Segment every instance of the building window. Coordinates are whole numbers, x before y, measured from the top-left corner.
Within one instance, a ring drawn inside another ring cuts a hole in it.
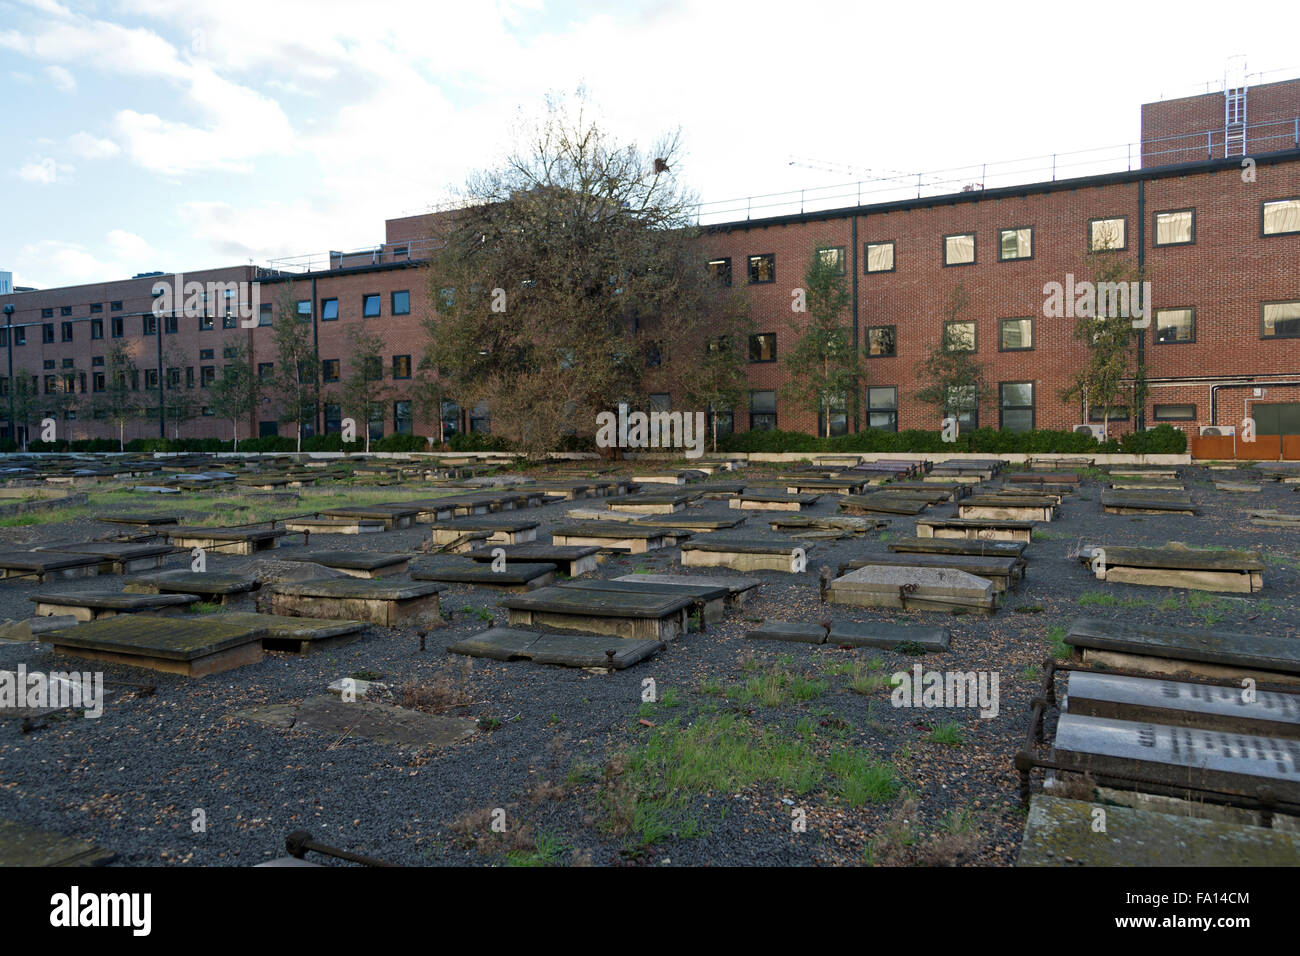
[[[46,370],[51,370],[55,368],[56,364],[55,360],[51,359],[47,359],[43,361],[43,368]]]
[[[1112,422],[1121,422],[1129,420],[1130,412],[1129,408],[1125,406],[1113,405],[1109,406],[1089,406],[1089,422],[1108,424]]]
[[[101,393],[105,391],[106,387],[106,374],[101,371],[96,371],[92,373],[92,390],[97,393]]]
[[[175,390],[181,388],[181,369],[177,367],[173,367],[167,369],[168,379],[168,388]]]
[[[1261,232],[1263,236],[1295,234],[1300,233],[1300,198],[1263,201],[1261,215]]]
[[[91,361],[93,367],[103,367],[105,364],[105,360],[103,356],[94,356]]]
[[[147,314],[142,317],[142,335],[146,337],[156,336],[157,331],[157,317],[151,314]]]
[[[99,314],[103,312],[103,303],[91,303],[88,311],[92,314]]]
[[[223,316],[222,325],[223,329],[232,329],[236,327],[236,318],[228,307]]]
[[[777,393],[772,389],[762,391],[751,391],[749,403],[750,409],[750,430],[775,430],[777,426]]]
[[[71,316],[73,312],[73,308],[70,306],[62,306],[60,309],[61,316],[66,317]]]
[[[200,415],[204,417],[215,417],[215,409],[211,406],[201,406],[200,411]]]
[[[209,348],[207,349],[201,349],[199,355],[200,360],[212,360],[214,357],[214,349]]]
[[[1153,419],[1157,421],[1196,421],[1196,406],[1192,404],[1154,404],[1153,409]]]
[[[471,433],[490,434],[490,418],[486,402],[480,402],[469,412],[469,430]]]
[[[647,340],[645,348],[645,367],[649,368],[662,366],[663,357],[663,342],[659,340]]]
[[[1121,251],[1126,249],[1127,217],[1109,217],[1089,220],[1088,229],[1088,247],[1091,252],[1108,251]]]
[[[336,403],[326,403],[324,408],[325,434],[336,434],[341,433],[341,405]]]
[[[200,331],[207,331],[215,329],[214,317],[210,315],[204,314],[198,317],[198,327]]]
[[[53,323],[47,323],[42,325],[42,340],[43,344],[51,344],[55,342],[55,333]]]
[[[844,395],[832,400],[829,412],[829,436],[847,435],[848,431],[848,415],[847,400]],[[827,436],[827,412],[826,408],[820,408],[818,416],[818,436]]]
[[[61,341],[66,343],[73,341],[73,323],[69,322],[63,322],[61,325]]]
[[[412,372],[411,355],[394,355],[392,358],[392,377],[395,379],[410,379]]]
[[[710,406],[708,421],[708,430],[710,435],[715,434],[720,437],[732,434],[734,430],[734,409],[714,409]]]
[[[410,314],[410,295],[409,291],[396,291],[391,293],[391,311],[392,315],[406,315]]]
[[[66,369],[75,368],[75,362],[73,358],[64,358],[61,362],[61,367]]]
[[[337,321],[339,316],[338,309],[338,298],[329,298],[321,300],[321,321]]]
[[[956,266],[976,263],[976,233],[964,233],[943,236],[943,250],[944,258],[943,262],[945,266]]]
[[[381,315],[381,297],[377,294],[368,294],[363,296],[363,318],[378,317]]]
[[[312,300],[297,300],[296,305],[296,313],[301,321],[309,321],[312,315]]]
[[[394,418],[395,434],[410,435],[413,431],[412,403],[408,400],[402,400],[394,402]]]
[[[325,382],[338,382],[340,378],[340,360],[336,359],[322,360],[322,380]]]
[[[1261,309],[1261,338],[1300,337],[1300,300],[1263,303]]]
[[[1195,240],[1195,216],[1194,209],[1184,209],[1156,212],[1155,217],[1154,246],[1164,246],[1193,244]]]
[[[1029,350],[1033,348],[1033,318],[1005,318],[1000,320],[999,335],[999,350],[1004,351]]]
[[[822,264],[830,268],[837,275],[846,275],[846,260],[845,247],[839,246],[837,247],[822,247],[817,250],[817,254]]]
[[[210,388],[215,380],[215,366],[202,366],[200,370],[200,384],[202,388]]]
[[[1003,430],[1014,432],[1021,432],[1033,430],[1035,426],[1034,387],[1033,382],[1007,382],[999,384],[999,408],[1000,416],[999,427]]]
[[[648,410],[652,412],[667,412],[671,411],[671,397],[670,393],[650,393],[648,397],[649,406]]]
[[[122,338],[124,335],[124,319],[119,316],[111,318],[111,338]]]
[[[41,308],[41,318],[52,318],[54,314],[54,311],[52,307],[48,308]]]
[[[274,363],[259,363],[257,366],[257,374],[259,382],[267,383],[272,380],[274,373]]]
[[[9,329],[6,327],[0,329],[0,348],[8,347],[9,343]]]
[[[367,421],[368,435],[371,440],[377,440],[383,438],[385,421],[385,407],[383,403],[374,402],[369,404]]]
[[[164,329],[166,334],[176,334],[178,331],[178,317],[174,314],[164,315]]]
[[[1155,343],[1190,343],[1195,341],[1195,308],[1190,308],[1155,309]]]
[[[866,388],[866,428],[894,432],[898,431],[897,387],[878,387]]]
[[[890,325],[889,326],[869,327],[866,331],[868,357],[894,357],[897,353],[896,348],[897,344],[896,326]]]
[[[1007,229],[1002,229],[999,233],[999,255],[1000,261],[1007,261],[1032,258],[1032,227],[1018,227]]]
[[[122,311],[123,307],[123,302],[120,300],[110,302],[110,311],[116,312],[118,311]]]
[[[761,333],[749,336],[749,351],[751,363],[767,363],[776,361],[776,333]]]
[[[775,254],[762,254],[748,256],[748,284],[767,284],[776,282],[775,261]]]
[[[945,321],[944,326],[944,350],[951,352],[961,352],[966,351],[973,352],[977,351],[976,332],[976,323],[972,321]]]
[[[46,375],[43,379],[43,389],[45,394],[54,394],[57,390],[57,375]]]
[[[21,327],[13,329],[14,343],[15,346],[25,346],[26,342],[26,329]]]
[[[186,367],[186,388],[191,389],[195,387],[195,380],[194,367]]]
[[[961,429],[974,429],[978,427],[978,405],[976,399],[976,390],[974,385],[962,385],[958,386],[949,386],[946,405],[944,412],[946,416],[955,416]]]
[[[443,400],[440,411],[443,434],[449,437],[460,432],[461,408],[455,401]]]
[[[147,369],[145,372],[145,386],[146,390],[157,390],[159,387],[159,375],[157,369]]]
[[[864,257],[865,261],[865,270],[867,274],[889,272],[893,272],[895,268],[895,241],[887,241],[866,244]]]
[[[730,287],[732,283],[732,260],[728,257],[709,260],[707,264],[707,269],[711,278],[722,286]]]
[[[259,310],[258,327],[270,327],[273,323],[273,306],[270,304],[261,304]]]

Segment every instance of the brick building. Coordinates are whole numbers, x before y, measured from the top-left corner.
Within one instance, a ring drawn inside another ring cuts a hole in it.
[[[1193,433],[1202,426],[1237,424],[1250,413],[1262,434],[1300,434],[1300,79],[1241,91],[1245,103],[1229,102],[1236,90],[1144,105],[1142,166],[1134,170],[703,226],[700,255],[745,295],[757,333],[750,344],[749,403],[725,417],[738,432],[752,427],[815,431],[819,422],[781,399],[782,357],[795,338],[790,303],[812,251],[824,248],[844,269],[854,303],[845,321],[869,356],[862,398],[832,418],[832,430],[939,428],[939,412],[915,400],[917,363],[943,335],[945,309],[959,283],[970,298],[959,329],[983,364],[993,395],[964,426],[1071,428],[1086,422],[1082,402],[1062,400],[1059,392],[1086,356],[1070,318],[1049,316],[1045,286],[1088,280],[1090,243],[1111,244],[1111,254],[1147,271],[1151,284],[1151,326],[1141,332],[1138,356],[1150,393],[1144,407],[1112,426],[1112,433],[1168,421]],[[225,316],[153,320],[154,274],[108,283],[1,295],[0,361],[12,361],[12,373],[1,367],[0,420],[13,376],[35,377],[41,391],[86,395],[85,407],[69,406],[65,437],[91,437],[112,433],[89,409],[99,384],[95,371],[115,337],[127,341],[141,370],[141,390],[167,385],[194,392],[199,408],[229,346],[243,345],[254,367],[275,363],[268,309],[287,295],[312,328],[326,388],[312,430],[336,431],[341,414],[330,387],[347,374],[348,328],[364,321],[383,338],[393,395],[374,411],[371,435],[407,432],[429,436],[490,427],[489,411],[446,404],[424,416],[413,392],[430,302],[422,261],[430,246],[429,216],[388,219],[383,245],[294,268],[234,267],[186,276],[201,282],[260,282],[261,313],[252,329]],[[182,436],[228,436],[229,428],[203,412],[180,427]],[[268,405],[240,434],[289,433]],[[158,436],[157,419],[134,425],[132,436]]]

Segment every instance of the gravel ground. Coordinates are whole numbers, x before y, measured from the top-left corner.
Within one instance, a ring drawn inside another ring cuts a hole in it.
[[[1266,482],[1260,495],[1215,491],[1208,470],[1189,467],[1183,480],[1203,513],[1195,517],[1104,516],[1098,480],[1086,480],[1027,549],[1028,578],[993,617],[876,611],[818,604],[816,570],[886,550],[888,539],[912,535],[913,517],[889,516],[889,530],[855,539],[814,543],[804,574],[755,573],[764,583],[754,599],[705,632],[682,636],[652,661],[615,674],[479,660],[468,671],[445,647],[487,626],[479,609],[505,624],[498,593],[454,585],[441,594],[452,625],[431,632],[423,654],[411,629],[373,629],[357,643],[305,657],[269,653],[261,663],[199,680],[105,665],[105,679],[156,683],[156,694],[111,698],[99,720],[56,719],[25,735],[17,719],[0,716],[0,816],[89,838],[119,854],[117,865],[249,865],[280,855],[286,833],[303,827],[325,842],[407,865],[478,865],[504,862],[506,841],[485,837],[481,817],[503,807],[510,831],[547,835],[549,861],[597,864],[778,865],[855,864],[901,812],[924,843],[939,834],[948,814],[964,810],[975,834],[949,862],[983,865],[1014,864],[1023,824],[1011,760],[1021,742],[1051,628],[1064,628],[1079,614],[1295,636],[1300,632],[1296,532],[1250,526],[1246,508],[1300,512],[1295,486]],[[897,798],[855,807],[825,789],[791,794],[769,784],[692,796],[698,836],[669,836],[646,847],[608,830],[603,769],[655,731],[642,725],[708,713],[709,685],[732,686],[773,664],[828,680],[828,690],[810,700],[774,708],[721,702],[757,725],[787,729],[811,715],[831,740],[892,762],[915,805]],[[333,679],[363,672],[379,673],[390,688],[447,677],[462,684],[472,702],[447,713],[480,719],[475,737],[452,747],[413,753],[361,740],[276,729],[233,715],[244,708],[317,696]],[[1101,584],[1067,554],[1083,539],[1088,543],[1240,547],[1260,551],[1269,562],[1262,595],[1189,603],[1183,591]],[[888,685],[864,696],[834,666],[875,657],[887,675],[921,661],[926,668],[999,672],[1000,713],[989,720],[970,710],[939,713],[890,707]],[[744,631],[761,619],[836,621],[902,620],[951,628],[952,651],[928,657],[744,640]],[[121,528],[83,519],[0,530],[0,549],[101,537]],[[677,548],[607,559],[595,575],[607,579],[636,571],[719,574],[726,569],[680,569]],[[362,537],[314,535],[310,549],[415,550],[428,533],[418,528]],[[93,669],[38,645],[0,642],[0,668],[25,663],[30,670]],[[0,618],[28,617],[32,583],[0,581]],[[765,512],[751,512],[748,522],[721,535],[801,542],[768,529]],[[599,506],[585,499],[512,514],[553,524],[570,508]],[[661,700],[673,689],[677,707],[642,708],[642,680],[652,676]],[[936,743],[929,739],[937,720],[960,723],[961,743]],[[209,555],[209,570],[249,569],[258,558]],[[706,500],[687,509],[690,516],[735,516],[724,501]],[[51,589],[118,588],[121,578],[54,582]],[[1104,590],[1122,603],[1081,607],[1081,596]],[[170,496],[140,506],[182,512],[185,503]],[[836,514],[836,497],[824,496],[810,514]],[[806,813],[807,832],[792,832],[793,811]],[[206,813],[206,832],[191,831],[196,808]],[[929,508],[922,517],[953,515],[954,505]],[[735,478],[757,485],[755,468]]]

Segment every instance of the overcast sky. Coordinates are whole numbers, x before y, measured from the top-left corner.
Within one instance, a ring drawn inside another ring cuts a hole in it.
[[[706,201],[832,185],[879,175],[973,165],[951,181],[997,180],[979,164],[1035,156],[1023,169],[1047,168],[1050,154],[1137,141],[1140,103],[1221,85],[1227,57],[1246,53],[1250,72],[1268,71],[1268,81],[1300,76],[1295,3],[1226,6],[1221,3],[860,3],[681,0],[622,2],[334,0],[0,0],[0,102],[4,107],[0,268],[14,271],[16,284],[46,287],[369,246],[383,240],[383,219],[418,212],[446,198],[471,170],[493,165],[505,152],[516,111],[540,112],[545,94],[584,85],[617,135],[648,145],[663,131],[681,126],[688,153],[676,172]],[[1124,164],[1123,150],[1086,157]]]

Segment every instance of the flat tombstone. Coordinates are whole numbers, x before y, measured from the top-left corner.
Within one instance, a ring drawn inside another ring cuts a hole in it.
[[[826,626],[799,622],[777,621],[766,621],[763,625],[747,630],[744,635],[747,640],[766,640],[805,643],[819,645],[825,643],[827,636]]]
[[[316,618],[292,617],[268,614],[235,612],[223,615],[224,620],[232,624],[264,629],[265,633],[262,639],[263,650],[303,654],[332,648],[351,643],[358,639],[369,626],[368,622],[345,620],[324,621]]]
[[[310,534],[338,534],[351,535],[381,533],[385,531],[385,523],[380,519],[320,518],[296,518],[283,521],[286,530],[290,532],[306,532]]]
[[[448,649],[451,653],[509,661],[527,660],[540,664],[615,670],[625,669],[653,656],[666,646],[661,642],[653,640],[630,640],[590,634],[559,634],[526,631],[513,628],[494,628],[453,644]]]
[[[1153,786],[1177,791],[1210,790],[1253,798],[1261,786],[1269,786],[1281,801],[1300,802],[1300,741],[1131,721],[1063,714],[1059,720],[1052,753],[1060,763],[1075,771],[1092,773],[1099,782],[1109,784],[1111,774],[1120,777],[1138,776]],[[1125,789],[1133,789],[1135,781],[1118,781]]]
[[[619,581],[637,581],[655,584],[700,586],[726,588],[728,593],[726,600],[727,607],[737,608],[743,606],[762,584],[759,579],[732,575],[720,576],[702,575],[654,574],[630,574],[613,579]]]
[[[35,579],[43,582],[50,578],[73,578],[97,575],[101,561],[95,556],[32,551],[28,552],[0,552],[0,579],[13,577]]]
[[[992,614],[996,608],[996,599],[991,581],[961,571],[943,568],[865,566],[832,581],[826,595],[827,601],[857,606],[948,611],[964,609],[970,612]]]
[[[549,628],[580,631],[641,640],[670,641],[687,630],[687,615],[693,603],[692,598],[658,593],[606,592],[551,587],[520,595],[509,596],[500,603],[509,610],[509,622],[512,627],[534,625]]]
[[[907,515],[918,515],[930,506],[926,500],[881,493],[864,495],[847,495],[842,497],[839,503],[840,510],[850,514],[871,514],[875,513]]]
[[[926,568],[946,568],[958,570],[992,582],[996,592],[1017,590],[1025,563],[1021,558],[957,554],[911,553],[889,553],[870,557],[849,563],[848,567],[860,567],[869,565]]]
[[[500,549],[504,552],[507,562],[548,563],[556,565],[558,572],[573,577],[595,571],[601,559],[600,548],[596,546],[551,545],[530,543],[524,545],[504,546]],[[488,562],[495,559],[493,552],[496,548],[483,548],[469,553],[465,556],[477,562]]]
[[[462,563],[422,563],[412,568],[410,574],[412,580],[441,582],[448,584],[461,584],[519,593],[553,585],[556,577],[556,565],[547,563],[507,562],[499,571],[484,563],[466,561]]]
[[[602,550],[621,551],[629,553],[643,553],[665,547],[666,530],[659,528],[617,524],[611,522],[594,522],[585,524],[567,524],[554,527],[551,532],[553,544],[561,546],[595,546]]]
[[[1290,832],[1119,806],[1097,804],[1039,794],[1032,797],[1017,866],[1060,866],[1068,863],[1091,867],[1187,866],[1200,867],[1294,866],[1300,855],[1300,835]],[[1106,825],[1104,832],[1093,827],[1098,807],[1104,810]]]
[[[174,515],[122,514],[100,514],[93,516],[94,520],[106,523],[121,524],[143,527],[151,527],[178,523],[178,516]]]
[[[124,591],[136,593],[186,593],[199,595],[206,601],[224,604],[256,589],[259,585],[255,578],[243,574],[215,572],[199,572],[179,569],[132,579],[124,583]]]
[[[833,624],[826,639],[826,644],[855,648],[864,647],[897,650],[911,646],[923,652],[946,652],[950,645],[950,633],[947,628],[943,628],[873,622],[861,623],[848,622]]]
[[[273,727],[324,734],[322,741],[356,738],[405,749],[451,746],[475,735],[477,725],[475,720],[431,715],[420,711],[362,700],[347,702],[327,692],[297,704],[268,705],[237,712],[235,716],[256,721]]]
[[[388,582],[347,577],[269,585],[273,611],[290,615],[338,620],[360,620],[389,627],[410,623],[444,624],[440,615],[439,594],[446,586],[430,582]]]
[[[563,588],[615,593],[655,594],[688,597],[703,611],[706,622],[718,622],[724,617],[728,588],[721,586],[711,586],[698,583],[684,584],[668,584],[631,580],[626,577],[614,581],[586,580],[566,582],[558,585]]]
[[[167,594],[100,591],[78,592],[38,592],[29,596],[29,600],[35,603],[37,616],[71,615],[81,622],[88,622],[123,614],[184,610],[200,600],[198,595],[182,593]]]
[[[139,544],[93,541],[39,547],[39,551],[97,556],[101,558],[98,574],[124,574],[160,568],[165,557],[173,553],[174,549],[167,544]]]
[[[1034,522],[1014,520],[951,519],[917,519],[915,526],[917,538],[931,538],[968,540],[1008,541],[1030,543]]]
[[[42,868],[47,867],[86,867],[106,865],[116,859],[117,853],[96,846],[93,842],[52,831],[38,829],[16,821],[0,819],[0,867]]]
[[[195,527],[191,528],[176,528],[168,531],[168,539],[173,546],[186,549],[200,548],[207,551],[225,554],[249,555],[265,550],[279,548],[279,538],[286,534],[283,529],[260,528],[213,528]]]
[[[52,644],[56,652],[87,659],[116,663],[196,677],[218,673],[261,660],[264,628],[223,620],[224,616],[207,616],[194,620],[141,613],[113,617],[41,634],[41,641]]]
[[[351,577],[370,579],[402,574],[407,571],[410,558],[410,554],[361,551],[321,551],[306,555],[291,555],[284,560],[309,562],[339,571]]]

